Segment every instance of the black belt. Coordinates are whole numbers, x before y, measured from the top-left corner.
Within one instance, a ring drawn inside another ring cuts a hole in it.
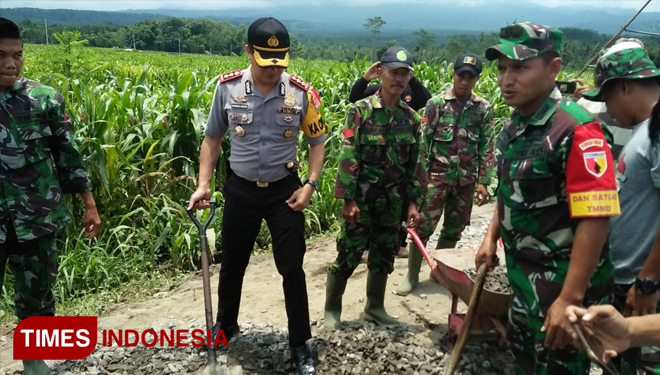
[[[290,183],[292,178],[298,179],[298,182],[300,182],[296,174],[292,173],[277,181],[273,182],[250,181],[239,176],[235,173],[233,173],[234,177],[240,182],[245,185],[251,187],[266,188],[275,187],[284,184],[288,182]]]

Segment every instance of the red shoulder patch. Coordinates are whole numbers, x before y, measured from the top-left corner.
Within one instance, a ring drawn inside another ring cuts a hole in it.
[[[572,147],[569,153],[566,170],[566,187],[568,195],[570,214],[572,218],[604,217],[618,216],[620,212],[616,182],[611,151],[598,122],[593,122],[582,125],[578,125],[575,129]]]
[[[290,78],[290,82],[306,91],[308,91],[311,87],[311,85],[307,82],[301,78],[295,75],[291,75]]]
[[[242,71],[240,70],[235,70],[228,72],[224,73],[219,76],[220,83],[223,83],[237,78],[242,76]]]

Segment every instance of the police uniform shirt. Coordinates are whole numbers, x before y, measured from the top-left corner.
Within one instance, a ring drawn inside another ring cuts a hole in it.
[[[300,129],[304,132],[306,140],[310,145],[316,145],[325,141],[325,128],[321,121],[318,109],[319,101],[318,97],[308,84],[297,77],[283,73],[272,91],[264,95],[253,82],[250,68],[221,75],[219,83],[216,88],[205,132],[210,137],[224,137],[228,130],[231,142],[230,167],[235,174],[249,181],[274,182],[286,177],[291,171],[285,167],[288,162],[296,162],[297,138]]]

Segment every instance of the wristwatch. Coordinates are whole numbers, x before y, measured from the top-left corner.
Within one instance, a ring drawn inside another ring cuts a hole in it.
[[[312,179],[309,179],[305,180],[304,184],[308,184],[312,186],[312,188],[316,191],[318,191],[319,187],[319,184],[317,180]]]
[[[647,295],[654,293],[660,289],[660,282],[649,278],[639,279],[641,278],[636,278],[635,285],[636,289],[640,291],[642,294]]]

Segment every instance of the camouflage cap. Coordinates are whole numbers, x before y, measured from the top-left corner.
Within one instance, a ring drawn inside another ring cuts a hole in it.
[[[598,61],[594,72],[595,89],[582,94],[586,99],[594,101],[604,101],[601,96],[603,87],[606,83],[615,79],[640,79],[652,77],[660,77],[660,71],[648,56],[647,52],[636,43],[621,43],[615,45],[606,52]]]
[[[560,53],[563,34],[561,30],[528,22],[523,23],[517,23],[501,28],[499,36],[500,43],[487,49],[486,54],[487,59],[492,60],[497,59],[502,54],[513,60],[522,61],[536,57],[546,52],[553,52]]]

